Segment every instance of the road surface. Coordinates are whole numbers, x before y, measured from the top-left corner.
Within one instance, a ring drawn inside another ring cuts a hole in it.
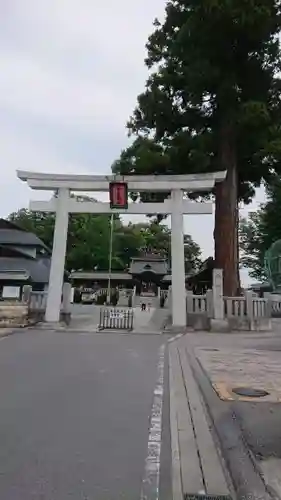
[[[82,334],[61,332],[33,331],[17,333],[0,341],[0,498],[4,500],[122,500],[140,500],[147,453],[150,417],[156,380],[159,349],[165,340],[163,336],[140,336],[113,334]],[[153,493],[155,499],[166,500],[170,497],[170,471],[167,374],[165,370],[160,482],[160,494]]]

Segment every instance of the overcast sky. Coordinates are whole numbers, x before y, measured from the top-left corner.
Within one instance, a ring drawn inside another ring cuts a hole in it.
[[[143,62],[145,55],[145,45],[155,17],[163,17],[165,4],[164,0],[143,0],[141,2],[130,0],[38,0],[9,0],[1,2],[0,37],[0,141],[1,179],[0,216],[6,216],[11,212],[27,206],[30,198],[40,199],[40,193],[30,191],[16,176],[16,169],[62,173],[109,173],[111,165],[128,142],[125,124],[136,103],[136,97],[144,88],[147,72]],[[185,228],[200,245],[205,257],[213,254],[213,216],[191,216],[185,218]],[[259,193],[257,199],[261,202],[263,194]],[[41,198],[47,196],[43,192]]]

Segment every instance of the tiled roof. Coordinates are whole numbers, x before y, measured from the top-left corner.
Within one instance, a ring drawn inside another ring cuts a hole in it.
[[[33,246],[42,247],[47,249],[46,245],[33,233],[14,229],[0,229],[0,245],[14,245]]]
[[[37,283],[48,283],[49,278],[50,266],[50,259],[48,258],[37,260],[26,259],[22,258],[18,258],[0,257],[0,272],[3,273],[7,272],[7,273],[16,271],[25,272],[29,275],[32,282]]]

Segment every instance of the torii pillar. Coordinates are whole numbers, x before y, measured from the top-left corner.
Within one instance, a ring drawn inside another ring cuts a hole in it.
[[[186,327],[186,303],[185,270],[184,247],[183,203],[183,191],[179,189],[171,191],[171,250],[172,278],[171,282],[172,288],[172,309],[173,327]]]
[[[49,283],[47,299],[45,315],[45,322],[60,322],[60,309],[64,276],[65,260],[67,243],[68,221],[69,216],[68,209],[68,202],[70,195],[69,189],[65,188],[59,188],[57,197],[55,225],[53,241],[53,246],[51,264],[49,279]]]
[[[183,214],[212,214],[212,203],[195,203],[183,198],[184,192],[203,191],[211,191],[216,183],[224,180],[227,172],[215,172],[204,174],[187,175],[141,176],[102,176],[86,175],[46,174],[33,172],[19,171],[16,173],[20,179],[28,183],[29,187],[38,190],[48,190],[59,194],[48,202],[36,201],[30,203],[30,210],[56,213],[56,217],[53,246],[45,320],[54,324],[59,321],[67,239],[68,219],[68,213],[96,213],[145,214],[150,213],[171,214],[171,249],[172,271],[172,313],[173,327],[182,329],[186,327],[186,303]],[[137,192],[150,191],[171,192],[171,197],[160,203],[130,203],[127,209],[111,209],[110,204],[88,201],[79,202],[69,196],[71,191],[94,191],[99,192],[108,191],[110,182],[125,182],[128,186],[128,190]]]

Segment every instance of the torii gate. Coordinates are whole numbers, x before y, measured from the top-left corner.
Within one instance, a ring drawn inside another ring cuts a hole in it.
[[[186,319],[185,265],[184,260],[183,214],[212,214],[212,202],[194,202],[184,199],[184,192],[207,191],[213,190],[215,183],[225,180],[226,172],[217,172],[204,174],[186,175],[130,176],[108,175],[110,176],[56,174],[31,172],[18,170],[16,175],[31,188],[37,190],[57,191],[57,197],[47,201],[30,201],[30,210],[46,212],[55,212],[56,216],[51,265],[45,318],[46,322],[58,322],[60,315],[61,293],[63,284],[69,213],[96,213],[145,214],[171,214],[171,252],[172,274],[172,321],[174,327],[186,327]],[[78,201],[70,197],[71,191],[96,192],[109,192],[109,185],[113,182],[127,183],[128,192],[162,191],[171,193],[170,197],[161,203],[129,203],[128,208],[122,209],[111,208],[109,203],[85,201]]]

